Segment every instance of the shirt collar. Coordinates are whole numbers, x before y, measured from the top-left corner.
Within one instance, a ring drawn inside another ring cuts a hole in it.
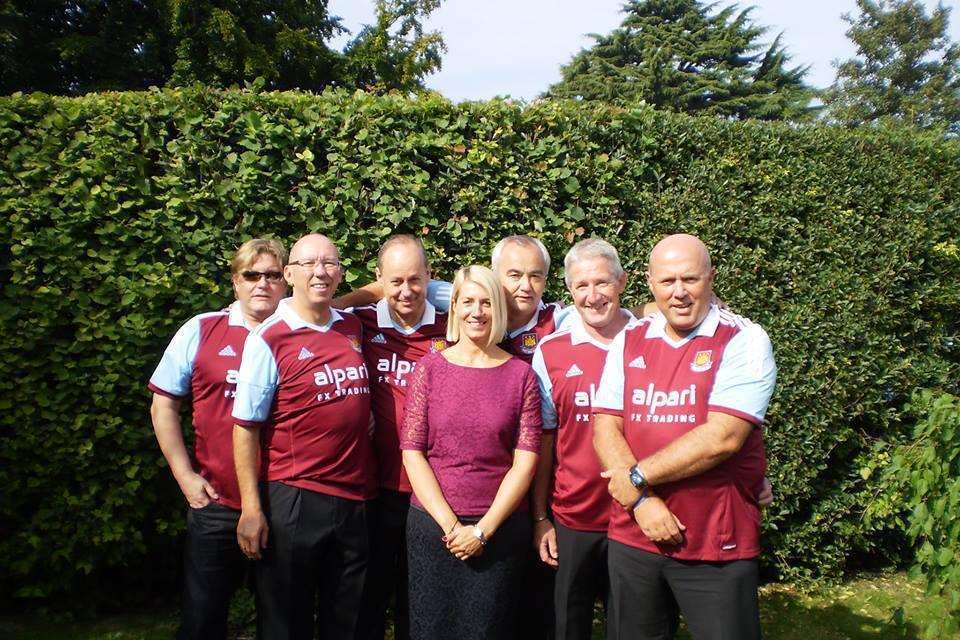
[[[229,315],[228,316],[228,326],[243,326],[249,329],[250,328],[247,324],[241,308],[239,300],[235,300],[228,308]]]
[[[571,319],[570,337],[572,345],[577,345],[585,343],[589,343],[604,350],[609,350],[610,345],[598,341],[590,335],[587,331],[582,317],[578,311],[574,310],[575,317]],[[620,311],[628,320],[621,332],[628,327],[637,319],[626,309],[621,308]]]
[[[308,328],[322,332],[326,332],[332,327],[334,323],[343,320],[343,316],[334,308],[330,307],[330,319],[325,325],[319,325],[308,322],[299,316],[293,309],[289,303],[292,298],[286,298],[280,301],[277,312],[284,321],[294,330],[304,328]]]
[[[679,346],[698,336],[713,337],[719,325],[720,317],[719,309],[715,304],[711,304],[708,313],[702,322],[690,333],[679,341],[673,339],[668,336],[666,332],[666,328],[667,322],[665,317],[660,311],[650,317],[650,322],[646,332],[645,337],[649,339],[660,338],[675,346]]]
[[[424,310],[420,320],[417,324],[407,329],[402,327],[396,323],[390,313],[389,306],[386,299],[381,299],[376,306],[378,328],[392,328],[401,333],[408,335],[418,330],[421,326],[434,323],[436,319],[436,308],[428,301],[426,301]]]
[[[540,312],[546,308],[546,306],[541,299],[537,309],[529,321],[523,326],[508,333],[508,338],[513,338],[522,333],[529,331],[535,327],[539,320]]]

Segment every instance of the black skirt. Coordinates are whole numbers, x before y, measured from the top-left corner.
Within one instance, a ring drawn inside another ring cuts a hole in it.
[[[455,640],[484,639],[509,640],[516,636],[516,622],[525,564],[525,553],[531,545],[532,526],[527,512],[515,513],[508,517],[487,544],[479,556],[462,561],[451,554],[441,539],[444,533],[427,512],[411,506],[407,521],[407,536],[409,571],[410,640]],[[460,518],[464,525],[477,519]]]

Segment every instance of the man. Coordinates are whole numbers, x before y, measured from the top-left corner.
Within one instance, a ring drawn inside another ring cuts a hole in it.
[[[594,444],[615,501],[610,521],[608,558],[610,582],[609,638],[672,638],[671,598],[675,598],[695,639],[760,638],[757,584],[759,545],[759,494],[765,470],[765,455],[760,429],[777,375],[768,335],[759,327],[712,304],[714,272],[706,246],[696,237],[681,234],[664,238],[651,253],[646,278],[660,313],[629,325],[610,348],[595,403]]]
[[[329,308],[342,274],[338,251],[327,237],[313,233],[302,238],[293,246],[284,274],[294,293],[290,299],[282,301],[275,315],[248,336],[240,368],[234,410],[234,451],[242,505],[237,531],[240,547],[248,557],[260,559],[257,569],[260,638],[313,638],[315,605],[319,589],[321,608],[317,622],[323,638],[357,638],[360,607],[369,553],[366,500],[374,496],[373,455],[368,427],[370,422],[370,395],[368,370],[361,353],[362,328],[357,317]]]
[[[565,281],[577,312],[564,329],[540,340],[533,358],[533,367],[540,381],[544,432],[533,492],[534,544],[543,563],[557,568],[554,594],[556,637],[565,640],[589,640],[592,634],[594,604],[598,596],[606,601],[607,581],[607,529],[610,507],[610,499],[592,443],[593,430],[591,408],[609,346],[634,316],[620,308],[619,298],[626,286],[626,276],[614,247],[599,238],[579,241],[569,250],[564,260]],[[553,524],[549,518],[548,497],[552,488]]]
[[[229,599],[244,576],[247,562],[236,544],[236,528],[240,513],[240,495],[233,463],[231,412],[241,354],[247,334],[272,314],[286,291],[282,270],[286,260],[286,250],[277,240],[252,239],[241,246],[230,263],[235,300],[226,310],[196,315],[177,331],[150,380],[149,387],[153,392],[151,414],[156,437],[172,473],[189,505],[184,563],[184,594],[179,638],[226,638]],[[180,418],[181,405],[186,398],[192,398],[192,423],[195,436],[194,465],[185,447]]]
[[[395,639],[404,640],[409,637],[407,593],[406,520],[412,490],[402,463],[398,430],[403,413],[408,381],[417,362],[426,354],[446,348],[447,315],[438,311],[425,299],[430,273],[422,241],[410,235],[397,235],[388,239],[379,250],[376,271],[377,280],[383,291],[383,298],[377,304],[354,309],[364,328],[363,351],[371,379],[373,412],[375,420],[374,438],[379,486],[371,520],[371,561],[363,613],[364,637],[376,640],[385,637],[385,614],[391,595],[395,594]]]

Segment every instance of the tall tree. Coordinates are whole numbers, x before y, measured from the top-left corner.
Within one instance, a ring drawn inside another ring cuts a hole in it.
[[[642,100],[656,107],[681,112],[718,115],[738,119],[753,118],[769,120],[806,118],[813,113],[808,106],[814,92],[803,82],[807,67],[787,67],[789,57],[781,45],[779,36],[767,47],[758,42],[767,29],[753,24],[749,17],[750,9],[738,10],[734,4],[714,13],[715,4],[706,5],[696,0],[631,0],[624,5],[625,18],[620,27],[605,36],[592,34],[595,44],[577,54],[570,63],[561,68],[562,80],[548,89],[547,96],[623,103]]]
[[[950,10],[940,4],[929,17],[924,7],[918,0],[856,0],[861,13],[855,18],[846,13],[843,17],[851,26],[846,35],[857,45],[857,56],[836,65],[837,71],[835,83],[824,96],[830,117],[839,122],[852,126],[878,121],[903,121],[923,128],[946,127],[960,133],[960,44],[951,43],[947,34]]]
[[[105,89],[140,89],[153,85],[201,83],[217,86],[242,85],[262,76],[267,88],[321,90],[328,86],[421,91],[424,78],[439,67],[444,42],[437,32],[425,32],[420,23],[442,0],[377,0],[377,22],[364,28],[343,52],[331,47],[331,38],[345,31],[336,16],[329,15],[328,0],[0,0],[0,93],[35,91],[73,95]]]

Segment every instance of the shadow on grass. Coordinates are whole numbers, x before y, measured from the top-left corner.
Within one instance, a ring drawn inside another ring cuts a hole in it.
[[[921,639],[921,629],[911,621],[899,619],[892,607],[885,612],[866,610],[857,602],[827,602],[826,594],[813,598],[790,592],[774,592],[766,594],[761,603],[761,620],[765,638],[772,640],[890,640],[898,639],[915,640]]]

